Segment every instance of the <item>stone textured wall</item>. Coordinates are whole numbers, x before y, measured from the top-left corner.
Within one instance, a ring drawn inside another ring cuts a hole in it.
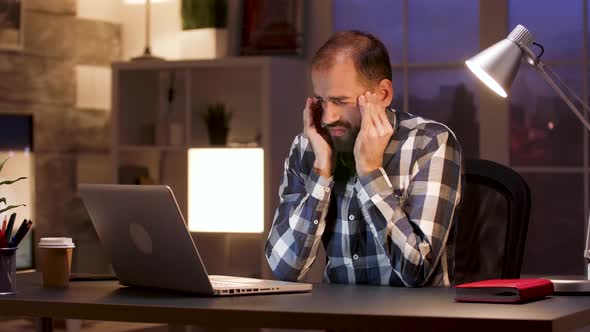
[[[109,111],[76,108],[76,84],[75,65],[109,66],[112,61],[121,60],[121,27],[116,24],[76,18],[76,0],[26,0],[23,24],[25,28],[24,49],[20,51],[0,51],[0,113],[34,114],[35,190],[35,242],[42,236],[72,236],[77,245],[74,257],[73,270],[88,272],[100,272],[108,270],[108,263],[100,247],[95,233],[76,191],[78,182],[108,182],[110,178],[110,140]]]

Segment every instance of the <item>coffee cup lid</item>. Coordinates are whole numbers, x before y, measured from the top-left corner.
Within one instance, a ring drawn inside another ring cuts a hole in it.
[[[43,248],[74,248],[75,246],[72,240],[72,238],[62,237],[43,237],[45,238],[41,238],[39,242],[38,247]]]

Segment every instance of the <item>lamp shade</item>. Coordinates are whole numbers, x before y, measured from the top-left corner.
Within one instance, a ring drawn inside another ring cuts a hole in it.
[[[470,59],[465,62],[468,68],[484,83],[491,89],[499,95],[505,98],[519,69],[520,63],[524,53],[521,47],[528,47],[533,43],[534,39],[531,33],[522,25],[518,25],[510,34],[507,38],[502,40],[482,51]]]

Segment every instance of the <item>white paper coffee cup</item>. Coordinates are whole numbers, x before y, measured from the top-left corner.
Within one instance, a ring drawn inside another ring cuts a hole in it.
[[[45,287],[67,287],[69,283],[72,257],[73,250],[75,246],[71,238],[59,237],[46,237],[40,239],[38,246],[40,248],[43,277],[43,283]]]

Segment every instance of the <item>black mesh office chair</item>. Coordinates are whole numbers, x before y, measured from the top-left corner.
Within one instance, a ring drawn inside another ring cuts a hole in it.
[[[465,185],[463,193],[463,200],[458,211],[456,248],[455,257],[455,284],[497,278],[519,278],[525,245],[530,209],[530,190],[523,178],[516,172],[509,167],[487,160],[474,159],[465,161]]]

